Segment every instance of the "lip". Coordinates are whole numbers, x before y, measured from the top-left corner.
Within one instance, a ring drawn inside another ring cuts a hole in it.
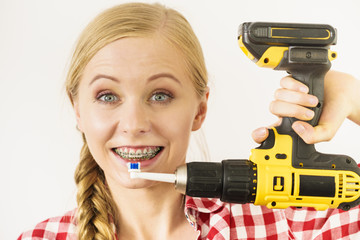
[[[141,165],[141,168],[147,167],[153,165],[159,159],[163,152],[164,148],[165,147],[159,146],[161,149],[159,153],[153,158],[148,160],[144,160],[138,161]],[[125,159],[119,156],[114,150],[114,148],[111,149],[111,150],[114,155],[119,161],[121,164],[127,167],[127,164],[130,162],[135,163],[133,162],[138,162],[136,161],[131,161],[127,159]],[[143,149],[147,147],[155,147],[153,146],[120,146],[134,149]]]

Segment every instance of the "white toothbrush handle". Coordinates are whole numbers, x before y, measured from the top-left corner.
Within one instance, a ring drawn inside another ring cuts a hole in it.
[[[143,172],[130,172],[130,178],[134,179],[135,178],[147,179],[148,180],[164,182],[171,183],[175,183],[176,181],[176,175],[174,174],[155,173]]]

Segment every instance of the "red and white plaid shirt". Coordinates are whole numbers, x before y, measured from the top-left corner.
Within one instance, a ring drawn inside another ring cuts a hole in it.
[[[360,207],[358,206],[353,208],[348,211],[344,211],[337,209],[329,209],[325,211],[316,211],[311,208],[305,208],[299,209],[290,207],[286,209],[269,209],[264,206],[256,206],[252,204],[234,204],[224,203],[217,199],[210,199],[186,197],[185,210],[185,214],[188,220],[195,230],[199,231],[199,236],[198,240],[209,240],[262,239],[276,239],[280,240],[295,239],[312,239],[316,240],[343,239],[360,239]],[[42,239],[51,240],[76,240],[76,224],[74,220],[75,210],[65,214],[64,216],[52,218],[40,223],[32,230],[25,232],[17,240],[38,240]]]
[[[337,209],[329,209],[325,211],[317,211],[312,208],[305,208],[299,209],[291,207],[286,209],[269,209],[264,206],[256,206],[252,204],[234,204],[224,203],[217,199],[187,198],[186,205],[186,214],[190,222],[200,233],[199,239],[206,240],[214,239],[219,240],[248,239],[305,239],[323,240],[336,239],[360,239],[360,207],[358,206],[353,208],[348,211],[344,211]]]

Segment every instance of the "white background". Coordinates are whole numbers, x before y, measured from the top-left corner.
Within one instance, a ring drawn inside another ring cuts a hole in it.
[[[67,0],[58,1],[42,0],[0,0],[0,159],[1,163],[0,186],[0,239],[14,239],[24,230],[49,217],[59,215],[75,207],[75,197],[76,189],[73,178],[74,169],[78,161],[80,148],[82,144],[80,134],[76,131],[73,113],[64,91],[63,84],[71,51],[80,32],[91,19],[101,11],[123,1]],[[287,22],[326,23],[338,28],[338,44],[332,48],[338,52],[338,57],[333,63],[333,69],[348,72],[360,79],[360,2],[356,0],[303,0],[299,1],[279,0],[228,1],[162,0],[166,5],[174,8],[183,13],[191,23],[203,47],[209,72],[211,90],[208,116],[204,126],[204,131],[209,147],[212,160],[217,161],[227,158],[249,158],[250,149],[258,146],[251,139],[252,129],[272,124],[277,119],[269,113],[268,108],[274,92],[279,86],[279,79],[287,73],[259,68],[242,53],[237,44],[237,27],[244,21],[270,21]],[[347,120],[331,142],[319,144],[317,148],[323,152],[348,154],[360,163],[360,127]]]

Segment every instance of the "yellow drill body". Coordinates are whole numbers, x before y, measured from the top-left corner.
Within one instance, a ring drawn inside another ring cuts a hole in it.
[[[284,118],[281,125],[271,129],[269,137],[257,148],[251,151],[250,161],[254,164],[253,168],[255,176],[252,181],[257,185],[253,187],[256,192],[251,192],[255,197],[254,204],[267,206],[269,208],[286,208],[290,206],[301,207],[313,207],[318,210],[324,210],[328,208],[339,208],[345,210],[360,204],[360,170],[353,158],[343,155],[322,154],[316,151],[313,145],[306,144],[292,129],[292,123],[297,120],[293,118]],[[309,93],[318,97],[319,105],[314,109],[315,117],[309,123],[313,126],[317,125],[322,109],[324,94],[324,77],[331,65],[330,61],[334,60],[337,56],[336,52],[331,51],[329,46],[336,43],[336,30],[328,25],[254,22],[256,23],[243,23],[239,29],[238,42],[245,55],[259,66],[286,71],[296,79],[307,85],[310,89]]]
[[[288,135],[284,135],[278,134],[275,128],[273,128],[275,135],[275,143],[273,148],[269,149],[252,149],[250,159],[256,165],[257,171],[257,182],[256,199],[254,204],[259,205],[264,205],[270,208],[286,208],[291,206],[300,207],[313,207],[317,210],[324,210],[328,208],[337,208],[342,202],[352,202],[360,197],[360,176],[352,171],[336,170],[336,164],[332,165],[333,170],[317,169],[310,169],[298,168],[292,167],[292,138]],[[324,194],[329,196],[323,196],[314,189],[307,189],[315,196],[301,195],[301,178],[309,176],[327,178],[330,180],[328,184],[322,187],[326,188],[333,185],[330,189],[326,189]]]

